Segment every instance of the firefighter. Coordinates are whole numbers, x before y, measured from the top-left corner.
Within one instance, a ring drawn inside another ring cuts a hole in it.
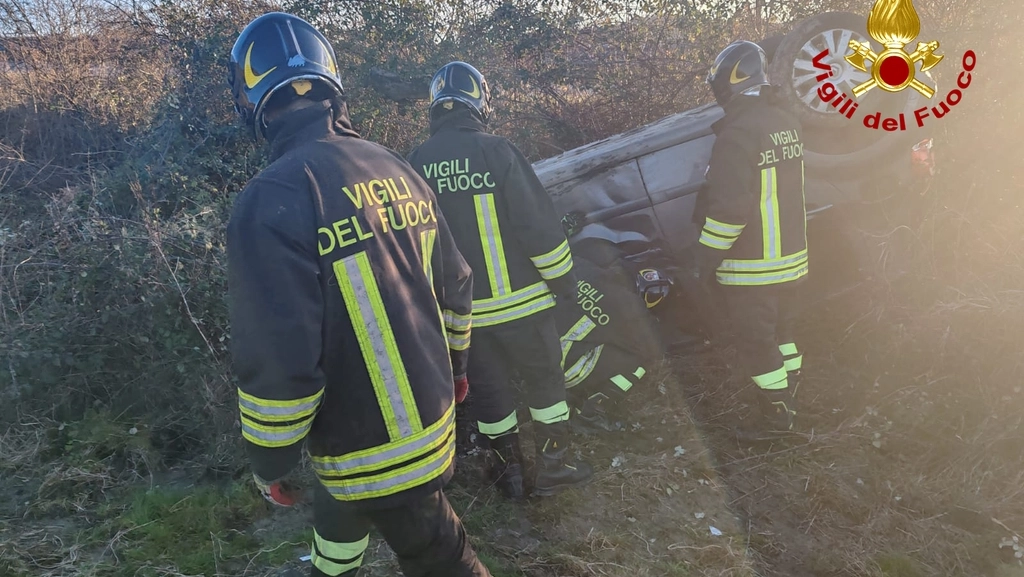
[[[333,48],[307,21],[275,11],[256,18],[242,31],[230,53],[229,80],[236,109],[258,140],[268,141],[271,164],[251,180],[237,198],[227,229],[232,361],[237,380],[241,427],[256,484],[271,503],[289,505],[279,481],[299,464],[304,446],[319,480],[314,498],[313,576],[355,576],[374,525],[396,554],[405,576],[488,576],[442,490],[453,473],[455,405],[469,388],[464,378],[470,337],[472,272],[457,250],[432,192],[398,153],[362,139],[351,127]]]
[[[706,79],[725,115],[712,126],[716,135],[707,175],[707,185],[699,194],[694,215],[700,229],[697,257],[700,278],[706,283],[717,282],[731,315],[736,349],[742,364],[759,391],[762,421],[768,432],[791,431],[797,411],[795,392],[803,358],[792,338],[789,320],[794,287],[808,274],[802,128],[798,120],[775,103],[767,77],[765,54],[759,46],[749,41],[736,41],[725,48],[716,59]]]
[[[634,386],[641,384],[649,369],[662,355],[662,347],[655,329],[655,320],[648,311],[665,297],[670,283],[657,269],[645,268],[632,275],[614,262],[606,262],[597,255],[592,259],[577,255],[573,263],[579,280],[576,306],[561,304],[556,308],[566,386],[575,412],[573,419],[574,428],[589,432],[622,430],[616,421],[616,406]],[[627,277],[635,277],[635,284],[631,286],[625,282]]]
[[[536,470],[533,486],[534,496],[547,496],[588,481],[594,474],[591,465],[571,458],[569,419],[558,334],[552,309],[558,300],[576,301],[576,288],[571,251],[550,199],[525,156],[509,140],[487,133],[489,90],[483,75],[465,62],[451,62],[435,73],[430,86],[430,138],[410,153],[409,162],[433,188],[442,211],[451,223],[455,242],[475,273],[472,313],[474,340],[468,375],[474,384],[473,405],[480,432],[488,438],[494,463],[490,470],[498,487],[509,499],[520,500],[525,493],[516,406],[510,383],[510,371],[518,369],[527,389],[530,412],[535,426]]]

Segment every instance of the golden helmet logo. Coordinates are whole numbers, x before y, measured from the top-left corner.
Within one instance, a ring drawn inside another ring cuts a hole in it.
[[[934,52],[940,47],[938,41],[919,42],[915,51],[909,54],[905,47],[920,34],[920,20],[911,0],[876,0],[867,20],[867,30],[869,35],[886,49],[877,55],[868,44],[851,39],[848,45],[852,53],[845,56],[845,60],[861,72],[869,72],[866,63],[871,64],[871,78],[853,88],[854,95],[858,97],[876,87],[888,92],[895,93],[911,87],[930,100],[934,95],[936,89],[915,78],[916,63],[922,62],[921,71],[925,72],[939,63],[944,57]]]
[[[251,54],[254,46],[254,42],[250,44],[250,45],[246,53],[243,72],[244,72],[244,79],[247,87],[251,90],[266,76],[276,69],[276,66],[262,73],[257,75],[252,68],[251,61]]]

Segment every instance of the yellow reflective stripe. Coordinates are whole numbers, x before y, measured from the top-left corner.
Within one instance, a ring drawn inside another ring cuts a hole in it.
[[[540,409],[530,408],[531,416],[534,421],[544,424],[552,424],[568,420],[570,412],[566,401],[560,401],[554,405]]]
[[[448,331],[447,336],[448,349],[458,351],[467,350],[470,345],[470,335],[466,334],[458,335]]]
[[[752,379],[759,388],[766,390],[780,390],[788,387],[788,375],[784,366],[771,372],[751,377]]]
[[[518,428],[517,414],[514,410],[510,415],[496,423],[486,423],[478,420],[478,429],[480,433],[492,438],[512,432]]]
[[[447,437],[454,429],[455,406],[453,402],[441,418],[415,435],[382,445],[339,456],[311,456],[313,468],[318,475],[328,475],[335,474],[356,475],[386,469],[398,464],[426,455],[444,444]]]
[[[611,378],[612,383],[614,384],[624,392],[628,392],[632,388],[633,384],[629,379],[620,374],[612,377]]]
[[[543,279],[550,280],[561,277],[572,269],[573,265],[571,251],[567,240],[563,240],[555,249],[537,257],[530,257],[536,268]]]
[[[775,166],[761,170],[761,210],[763,241],[763,251],[765,259],[774,259],[780,257],[782,252],[780,214],[777,192],[777,171]]]
[[[795,343],[786,343],[779,346],[780,353],[786,356],[798,354],[798,349]]]
[[[706,216],[706,221],[703,229],[724,238],[734,238],[739,236],[745,227],[745,224],[731,224],[716,220]]]
[[[492,296],[500,296],[509,293],[509,277],[493,192],[474,196],[477,221]]]
[[[720,266],[718,270],[725,272],[773,272],[807,262],[808,259],[807,248],[797,253],[780,258],[772,259],[755,259],[751,260],[729,259],[725,259]]]
[[[329,541],[320,536],[314,528],[314,546],[311,552],[311,563],[327,576],[338,576],[361,566],[364,553],[368,545],[368,535],[359,541],[350,543],[337,543]]]
[[[553,280],[565,275],[573,269],[573,261],[571,255],[566,255],[565,260],[559,264],[550,268],[544,269],[538,268],[538,271],[542,278],[546,280]]]
[[[455,444],[454,425],[452,425],[451,434],[446,437],[449,439],[443,450],[428,459],[418,461],[397,469],[376,475],[351,479],[338,480],[321,478],[321,483],[337,500],[352,501],[389,496],[429,482],[443,474],[453,462],[455,454]]]
[[[600,358],[604,345],[599,346],[587,352],[582,356],[565,372],[566,388],[571,388],[576,386],[583,382],[594,370]]]
[[[443,311],[444,315],[444,320],[445,326],[449,329],[457,331],[466,331],[471,328],[472,320],[471,315],[463,315],[447,309]]]
[[[240,412],[253,418],[266,422],[284,422],[298,420],[315,414],[324,394],[323,388],[314,394],[300,399],[282,400],[262,399],[237,388]]]
[[[544,268],[553,266],[565,258],[565,256],[572,254],[567,240],[563,240],[559,245],[547,253],[533,257],[529,257],[537,268]]]
[[[642,367],[638,367],[634,373],[632,374],[638,379],[640,379],[644,377],[646,373],[646,370]]]
[[[729,250],[733,245],[736,239],[735,238],[729,239],[723,239],[708,233],[709,232],[703,230],[699,239],[699,243],[708,247],[720,250]]]
[[[573,342],[579,341],[585,338],[596,326],[592,319],[587,316],[582,316],[570,329],[565,335],[560,338],[560,342],[562,354],[561,362],[564,367],[565,361]]]
[[[310,417],[303,421],[289,425],[277,427],[264,425],[253,422],[243,415],[241,419],[241,431],[244,438],[255,445],[268,448],[278,448],[292,445],[303,440],[311,428],[314,418]]]
[[[787,372],[802,370],[802,365],[803,355],[799,355],[794,357],[785,359],[784,361],[784,365]]]
[[[473,301],[472,323],[474,327],[491,326],[520,319],[555,306],[555,301],[545,283],[542,281],[501,297]]]
[[[408,378],[368,257],[364,251],[334,262],[334,272],[347,308],[391,441],[411,435],[423,429]]]
[[[794,281],[808,274],[808,266],[807,262],[803,262],[793,269],[786,271],[775,271],[762,273],[748,274],[730,274],[719,271],[717,274],[719,284],[743,286],[761,286]]]
[[[436,229],[429,229],[421,232],[420,238],[421,242],[421,252],[424,270],[428,280],[432,282],[433,278],[432,265],[432,255],[434,248],[436,236]]]

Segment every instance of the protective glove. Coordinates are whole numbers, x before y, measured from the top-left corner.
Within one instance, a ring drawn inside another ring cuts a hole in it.
[[[257,488],[266,501],[276,506],[285,507],[291,507],[298,501],[292,489],[285,486],[280,480],[271,482],[263,480],[255,473],[253,473],[253,478]]]
[[[456,404],[462,403],[468,394],[469,386],[468,380],[466,374],[455,376],[454,381],[455,400]]]

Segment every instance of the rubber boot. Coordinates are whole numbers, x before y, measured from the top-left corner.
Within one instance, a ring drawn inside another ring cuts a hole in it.
[[[536,424],[537,434],[535,438],[537,454],[537,472],[532,496],[544,497],[554,495],[566,489],[582,485],[590,481],[594,472],[592,466],[584,461],[573,461],[569,455],[570,446],[567,421],[554,424]]]
[[[760,390],[761,410],[766,426],[767,432],[772,433],[788,433],[792,431],[797,410],[795,394],[795,387],[788,387],[783,389],[771,390]]]
[[[616,432],[622,429],[619,423],[615,422],[613,418],[601,403],[609,398],[602,393],[595,393],[586,399],[580,407],[576,409],[570,426],[574,431],[586,434],[602,432]]]
[[[489,472],[491,480],[506,498],[515,501],[520,501],[524,499],[523,477],[523,464],[518,433],[511,433],[490,440],[491,464]]]

